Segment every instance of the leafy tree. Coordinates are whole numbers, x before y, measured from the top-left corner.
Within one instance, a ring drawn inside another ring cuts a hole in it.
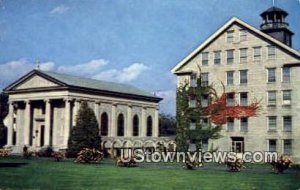
[[[176,118],[174,116],[167,114],[161,113],[159,116],[159,132],[160,136],[172,136],[176,134]]]
[[[196,76],[196,85],[191,85],[186,81],[183,86],[178,87],[177,91],[176,104],[177,104],[176,109],[177,128],[176,129],[176,142],[178,151],[187,151],[191,142],[195,143],[197,149],[202,149],[202,140],[215,139],[220,138],[221,125],[212,126],[209,121],[208,127],[204,127],[202,119],[209,116],[206,111],[206,107],[200,104],[203,96],[208,97],[208,99],[212,99],[216,94],[215,90],[210,86],[212,85],[202,84],[200,76]],[[190,100],[192,96],[195,101],[195,106],[190,106]],[[190,124],[195,123],[195,129],[190,129]]]
[[[99,134],[98,121],[97,123],[96,117],[92,109],[89,107],[87,102],[82,102],[81,106],[78,112],[78,115],[76,119],[77,126],[76,126],[72,128],[68,144],[68,156],[71,157],[75,157],[77,153],[81,151],[84,148],[88,148],[92,149],[94,148],[98,150],[100,149],[101,142],[101,138]]]
[[[8,113],[8,96],[3,93],[0,93],[0,148],[2,147],[6,144],[7,138],[7,129],[4,125],[3,121],[6,116]]]

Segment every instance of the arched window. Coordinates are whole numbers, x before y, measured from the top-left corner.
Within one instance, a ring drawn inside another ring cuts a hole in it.
[[[106,112],[104,112],[103,114],[102,112],[101,119],[101,131],[100,129],[101,133],[101,136],[107,136],[108,134],[108,116]]]
[[[139,134],[139,119],[137,115],[136,114],[133,118],[133,136],[138,136]]]
[[[119,114],[118,116],[117,125],[117,136],[124,136],[124,115],[123,114]]]
[[[152,124],[153,126],[152,117],[150,116],[148,116],[147,121],[147,134],[145,135],[150,136],[152,136]]]

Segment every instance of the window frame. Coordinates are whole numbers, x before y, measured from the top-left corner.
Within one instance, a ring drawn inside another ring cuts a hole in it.
[[[234,30],[228,30],[226,33],[226,42],[229,43],[233,43],[234,41]]]
[[[240,63],[246,63],[248,60],[248,48],[241,48],[239,49],[240,57]],[[241,52],[246,51],[243,53]]]
[[[240,41],[247,41],[248,37],[248,31],[245,29],[240,29],[240,36],[239,34],[240,38]]]
[[[277,91],[271,90],[272,91],[267,91],[267,105],[270,106],[276,106],[277,102]],[[270,99],[272,99],[270,97],[270,93],[274,93],[275,94],[274,98],[273,102],[274,100],[273,104]]]
[[[202,57],[201,62],[202,66],[208,66],[209,62],[209,52],[202,52],[201,55],[201,59]]]
[[[239,80],[240,84],[240,85],[244,85],[248,84],[248,70],[239,70],[240,74],[240,82]],[[245,72],[246,76],[245,74],[245,79],[242,79],[242,72]],[[246,82],[241,82],[244,81]]]
[[[276,46],[272,45],[268,45],[270,46],[267,46],[267,56],[269,60],[273,60],[276,59]],[[274,51],[271,51],[272,50]]]
[[[234,49],[228,49],[230,50],[226,50],[226,60],[228,65],[230,65],[234,63]],[[232,52],[232,56],[228,56],[231,55]]]
[[[267,82],[270,83],[276,83],[276,68],[274,67],[270,68],[267,68]],[[270,74],[271,72],[269,71],[274,71],[274,76],[272,76],[272,78],[270,78],[271,75]],[[269,79],[273,79],[271,80]]]
[[[282,67],[282,82],[286,83],[290,83],[291,79],[291,68],[289,67]],[[285,76],[285,72],[283,71],[286,69],[288,69],[288,76]]]
[[[226,74],[226,82],[227,86],[233,86],[234,84],[234,71],[227,71]],[[230,76],[227,74],[232,73],[232,80],[228,80],[231,79],[227,76]],[[227,83],[230,81],[232,81],[232,83]]]
[[[277,116],[268,116],[268,130],[271,131],[276,131],[277,129]],[[271,119],[271,118],[275,120],[273,120],[274,123],[272,124],[276,124],[274,125],[276,126],[271,128],[270,125],[271,127],[271,121],[270,123]]]
[[[253,47],[253,61],[260,61],[261,59],[261,55],[262,57],[261,52],[261,48],[262,50],[261,46],[256,46],[258,47]],[[260,50],[257,52],[260,54],[256,54],[256,50]]]
[[[221,51],[220,50],[218,51],[214,51],[214,64],[216,65],[220,65],[221,63]],[[220,55],[218,57],[218,59],[216,55]]]

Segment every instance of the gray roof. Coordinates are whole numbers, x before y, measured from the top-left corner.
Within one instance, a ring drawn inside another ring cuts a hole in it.
[[[38,70],[38,72],[40,72],[66,84],[66,85],[80,87],[99,90],[113,92],[128,94],[135,95],[144,96],[154,98],[160,98],[150,93],[130,85],[111,82],[81,77],[68,75],[59,73]]]

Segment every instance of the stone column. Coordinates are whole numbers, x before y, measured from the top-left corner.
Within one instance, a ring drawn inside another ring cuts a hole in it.
[[[8,116],[9,120],[8,119],[7,134],[7,146],[12,146],[13,144],[13,128],[14,122],[13,124],[14,114],[14,107],[13,102],[9,102],[9,112]]]
[[[125,133],[126,133],[125,136],[130,137],[132,136],[132,129],[133,131],[132,126],[133,128],[132,121],[132,106],[130,103],[127,107],[127,123]]]
[[[111,120],[111,127],[109,136],[111,136],[115,137],[117,135],[116,132],[117,131],[116,128],[117,119],[116,116],[116,105],[114,102],[112,105],[111,117],[110,122]]]
[[[45,99],[47,100],[44,100],[45,104],[45,130],[44,137],[45,141],[44,142],[44,146],[49,146],[50,144],[50,136],[51,120],[51,103],[49,99]]]
[[[70,119],[71,115],[70,116],[71,112],[71,101],[68,99],[63,100],[65,101],[65,106],[64,117],[65,115],[64,120],[64,132],[63,139],[64,137],[63,143],[64,141],[63,146],[65,148],[67,148],[68,144],[69,134],[70,136],[70,131],[71,117]]]
[[[31,102],[32,101],[28,100],[24,103],[26,104],[25,107],[25,115],[24,119],[25,117],[24,134],[24,145],[29,146],[30,142],[30,135],[31,119],[32,119],[31,114]]]
[[[78,113],[78,111],[80,107],[80,100],[76,99],[74,101],[73,113],[72,120],[72,126],[76,126],[76,121]]]
[[[146,112],[145,114],[146,110],[146,107],[142,107],[141,121],[140,130],[140,136],[145,137],[146,135]]]
[[[154,124],[153,135],[154,137],[158,137],[159,133],[159,111],[157,110],[159,110],[158,106],[155,110],[154,120]]]
[[[99,110],[100,102],[98,101],[97,100],[94,104],[94,112],[98,123],[98,127],[100,130],[100,117]]]

